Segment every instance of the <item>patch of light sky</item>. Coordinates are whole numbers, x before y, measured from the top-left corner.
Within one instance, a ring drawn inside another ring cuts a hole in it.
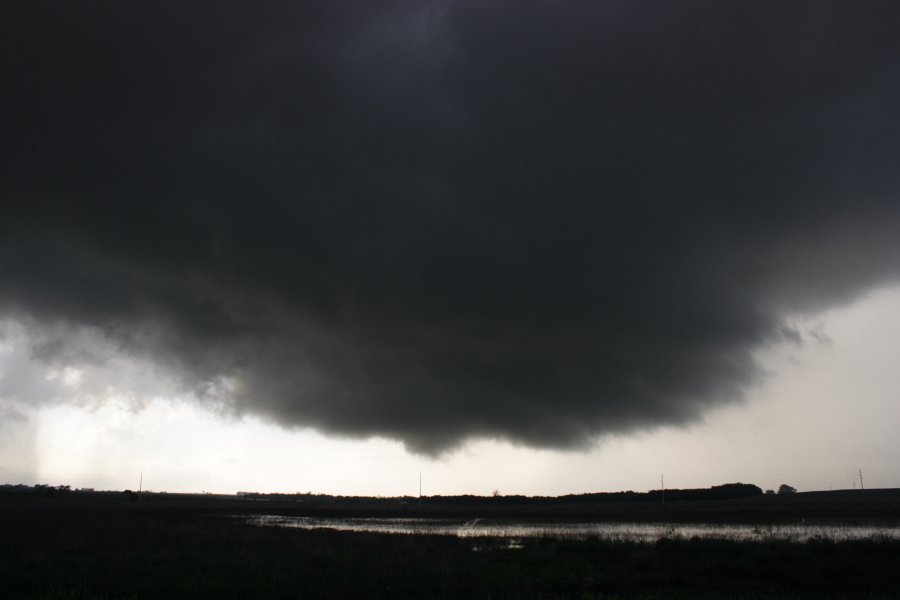
[[[177,492],[307,492],[352,495],[417,495],[421,472],[424,494],[515,494],[542,495],[658,488],[661,473],[668,488],[701,487],[739,481],[774,489],[783,482],[802,490],[850,488],[858,484],[858,470],[862,468],[866,487],[900,487],[900,434],[900,368],[900,287],[878,291],[854,303],[803,321],[817,332],[800,344],[764,349],[759,356],[770,372],[770,378],[749,392],[745,401],[710,412],[701,423],[603,438],[591,451],[572,452],[528,449],[493,440],[474,441],[438,460],[408,454],[398,442],[383,439],[349,440],[326,436],[311,430],[288,430],[250,416],[224,416],[195,402],[158,397],[140,406],[127,396],[112,396],[102,402],[78,403],[56,402],[27,407],[0,397],[0,482],[64,484],[101,489],[136,489],[143,471],[144,488]],[[82,373],[71,367],[48,369],[45,378],[73,389],[82,384]],[[0,339],[0,372],[7,378],[15,347]]]

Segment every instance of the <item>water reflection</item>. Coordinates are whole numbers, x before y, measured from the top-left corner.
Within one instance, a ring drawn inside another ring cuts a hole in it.
[[[442,535],[466,538],[506,538],[513,540],[538,537],[580,540],[594,538],[616,541],[654,542],[662,538],[678,538],[725,539],[741,541],[774,539],[803,542],[813,539],[840,541],[877,538],[882,539],[900,539],[900,526],[795,525],[743,525],[586,522],[576,523],[547,523],[524,521],[474,519],[469,521],[417,518],[330,518],[257,515],[249,518],[248,522],[254,525],[306,529],[329,529],[341,531],[417,535]]]

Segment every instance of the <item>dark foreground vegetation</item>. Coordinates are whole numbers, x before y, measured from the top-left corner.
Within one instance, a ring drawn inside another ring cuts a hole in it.
[[[900,593],[900,542],[887,540],[795,543],[771,540],[745,541],[665,539],[653,544],[601,541],[532,540],[519,549],[508,549],[503,541],[430,536],[383,535],[254,527],[234,518],[249,501],[199,496],[152,496],[136,502],[121,494],[75,494],[0,493],[0,598],[315,598],[319,597],[436,598],[897,598]],[[785,501],[796,507],[819,505],[847,509],[857,500],[879,508],[875,521],[889,514],[898,494],[885,494],[879,503],[874,492],[869,498],[835,496],[831,499],[802,494]],[[298,511],[296,503],[251,502],[254,513]],[[742,501],[723,501],[723,505],[708,505],[711,512],[728,513],[728,502],[751,508]],[[773,504],[779,499],[759,498]]]

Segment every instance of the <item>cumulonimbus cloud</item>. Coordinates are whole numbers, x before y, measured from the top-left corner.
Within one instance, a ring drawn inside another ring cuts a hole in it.
[[[775,7],[715,0],[688,3],[465,0],[450,2],[368,1],[355,2],[174,3],[12,3],[1,10],[0,43],[4,74],[0,241],[0,309],[9,319],[92,330],[118,352],[165,370],[186,388],[211,390],[239,410],[343,435],[395,437],[417,452],[436,453],[474,436],[500,437],[535,446],[574,447],[603,434],[694,420],[711,407],[737,399],[760,375],[753,353],[785,333],[785,317],[834,305],[897,278],[900,262],[900,203],[897,199],[900,146],[900,39],[894,34],[900,11],[896,2],[801,2]]]

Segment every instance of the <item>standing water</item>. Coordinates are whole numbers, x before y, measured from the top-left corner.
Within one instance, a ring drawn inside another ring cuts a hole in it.
[[[512,540],[527,538],[548,538],[580,540],[594,538],[616,541],[653,542],[663,538],[678,538],[725,539],[739,541],[768,540],[774,539],[801,542],[816,539],[839,541],[866,539],[900,539],[900,527],[825,525],[744,525],[594,522],[562,523],[546,523],[527,521],[473,519],[469,521],[417,518],[330,518],[257,515],[248,518],[248,522],[254,525],[312,530],[317,529],[358,532],[415,535],[442,535],[469,538],[507,538]]]

